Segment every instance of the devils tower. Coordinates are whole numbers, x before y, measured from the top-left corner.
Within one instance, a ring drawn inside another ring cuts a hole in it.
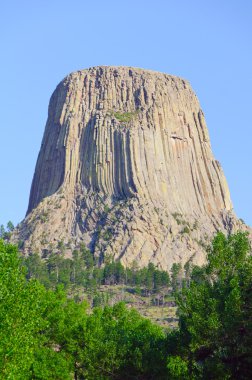
[[[187,80],[157,72],[127,67],[105,67],[101,66],[75,72],[67,76],[57,87],[50,100],[48,117],[32,184],[28,209],[26,217],[16,230],[15,238],[22,241],[24,253],[37,252],[45,256],[63,246],[67,256],[83,242],[102,263],[106,257],[120,259],[125,266],[137,261],[140,267],[152,262],[162,268],[169,269],[173,262],[185,262],[191,259],[200,265],[205,259],[204,245],[217,230],[231,232],[241,225],[233,213],[228,187],[220,164],[213,156],[205,119],[198,100]]]

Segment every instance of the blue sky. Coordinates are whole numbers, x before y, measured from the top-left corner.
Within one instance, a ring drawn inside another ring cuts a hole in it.
[[[122,65],[140,67],[168,73],[188,79],[198,96],[205,114],[215,157],[221,162],[228,181],[235,210],[238,216],[252,226],[252,205],[251,198],[252,178],[251,174],[252,126],[252,22],[252,2],[248,0],[208,0],[204,1],[188,0],[127,0],[98,0],[94,1],[76,0],[32,0],[12,1],[1,1],[0,45],[1,56],[0,125],[1,129],[0,168],[1,175],[0,198],[0,223],[6,224],[10,219],[16,224],[24,217],[27,209],[30,187],[47,116],[47,109],[50,96],[58,83],[70,72],[96,65]]]

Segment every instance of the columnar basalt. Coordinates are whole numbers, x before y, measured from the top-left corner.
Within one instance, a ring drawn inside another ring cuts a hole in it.
[[[214,159],[204,116],[197,98],[187,81],[167,74],[126,67],[95,67],[70,74],[57,87],[50,100],[48,118],[32,184],[27,215],[16,231],[16,238],[24,241],[24,252],[38,251],[44,254],[56,249],[61,240],[65,245],[68,254],[83,241],[101,261],[108,255],[129,265],[136,260],[141,267],[151,261],[162,268],[170,268],[173,262],[180,261],[184,263],[191,259],[200,264],[204,262],[205,256],[203,245],[216,230],[231,231],[239,227],[240,223],[233,213],[228,187],[219,162]]]

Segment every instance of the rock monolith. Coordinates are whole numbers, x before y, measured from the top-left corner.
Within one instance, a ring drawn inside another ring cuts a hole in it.
[[[23,252],[40,252],[42,256],[64,249],[64,254],[68,255],[83,242],[102,263],[107,257],[120,260],[126,267],[135,263],[142,267],[151,262],[163,269],[169,269],[174,262],[186,263],[189,259],[200,265],[205,261],[205,245],[216,231],[232,232],[241,227],[241,223],[233,213],[228,186],[220,164],[213,156],[204,115],[197,98],[187,80],[162,73],[128,67],[109,67],[101,66],[75,72],[67,76],[57,87],[50,100],[48,118],[32,184],[27,215],[15,232],[16,239],[23,242]]]

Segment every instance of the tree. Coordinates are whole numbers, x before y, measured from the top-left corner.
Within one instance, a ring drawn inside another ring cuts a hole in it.
[[[163,271],[161,272],[162,286],[167,287],[169,287],[171,285],[170,276],[169,278],[169,273],[165,271]]]
[[[41,343],[41,337],[40,333],[48,326],[43,316],[50,300],[46,295],[46,289],[35,280],[27,282],[20,259],[18,257],[17,247],[7,244],[0,240],[0,343],[0,371],[3,379],[29,379],[30,367],[34,360],[35,353]]]
[[[170,356],[172,357],[168,357],[167,364],[168,374],[168,378],[171,380],[183,380],[190,379],[189,374],[188,367],[188,363],[180,357],[178,356]]]
[[[4,224],[0,225],[0,238],[3,239],[4,239],[5,233],[6,233],[4,225],[2,225]]]
[[[172,352],[172,356],[178,356],[187,361],[190,374],[190,378],[205,379],[228,379],[252,379],[252,323],[251,319],[252,301],[252,260],[249,241],[246,234],[241,232],[227,237],[219,232],[214,239],[208,253],[208,263],[201,271],[200,276],[196,275],[196,280],[192,280],[189,289],[183,289],[182,294],[177,296],[177,300],[179,308],[179,323],[180,329],[178,343]]]
[[[28,258],[29,268],[27,274],[20,258],[16,247],[0,240],[0,372],[3,379],[31,380],[60,379],[64,380],[89,378],[94,379],[165,379],[166,375],[165,335],[162,329],[139,315],[135,310],[128,310],[124,304],[117,304],[113,307],[98,308],[87,312],[88,305],[84,302],[76,302],[67,296],[60,279],[65,265],[69,265],[69,259],[64,262],[58,261],[59,254],[49,263],[52,276],[56,273],[57,281],[54,285],[55,289],[47,290],[34,278],[37,268],[40,274],[43,263],[39,257],[35,255],[34,260]],[[116,275],[120,275],[122,268],[118,265],[112,265]],[[96,298],[93,303],[107,302]],[[57,272],[56,264],[62,269]],[[94,270],[90,269],[89,274]]]
[[[159,291],[162,286],[162,272],[158,270],[155,270],[153,275],[154,279],[153,277],[154,283],[154,289],[157,293]]]
[[[12,222],[10,220],[7,224],[6,230],[3,224],[2,226],[1,224],[0,229],[0,239],[9,240],[12,232],[14,230],[14,226]]]
[[[181,289],[182,285],[182,267],[181,263],[173,263],[171,270],[171,282],[172,290],[174,294],[179,290],[177,289]]]
[[[64,259],[59,255],[61,254],[52,253],[48,259],[47,262],[47,267],[49,274],[49,276],[51,283],[55,285],[59,283],[59,279],[60,275],[61,264]]]
[[[113,307],[97,308],[87,319],[83,332],[76,335],[77,359],[79,366],[78,374],[79,378],[102,379],[162,379],[166,379],[165,360],[165,336],[161,328],[154,325],[149,321],[140,316],[135,310],[127,310],[124,304],[120,303]]]
[[[84,285],[85,271],[85,263],[82,257],[80,252],[78,250],[74,250],[73,253],[72,271],[71,274],[71,282],[75,284],[76,285]]]
[[[91,253],[89,249],[88,250],[84,244],[81,244],[80,251],[81,256],[84,261],[85,265],[87,269],[91,269],[93,268],[95,263],[93,254]]]
[[[44,285],[48,288],[50,287],[50,283],[49,276],[45,262],[43,262],[39,255],[37,253],[33,253],[27,257],[22,259],[26,271],[25,273],[28,280],[33,278],[38,280]]]
[[[14,226],[12,222],[10,220],[7,224],[7,230],[8,232],[12,232],[14,230]]]

